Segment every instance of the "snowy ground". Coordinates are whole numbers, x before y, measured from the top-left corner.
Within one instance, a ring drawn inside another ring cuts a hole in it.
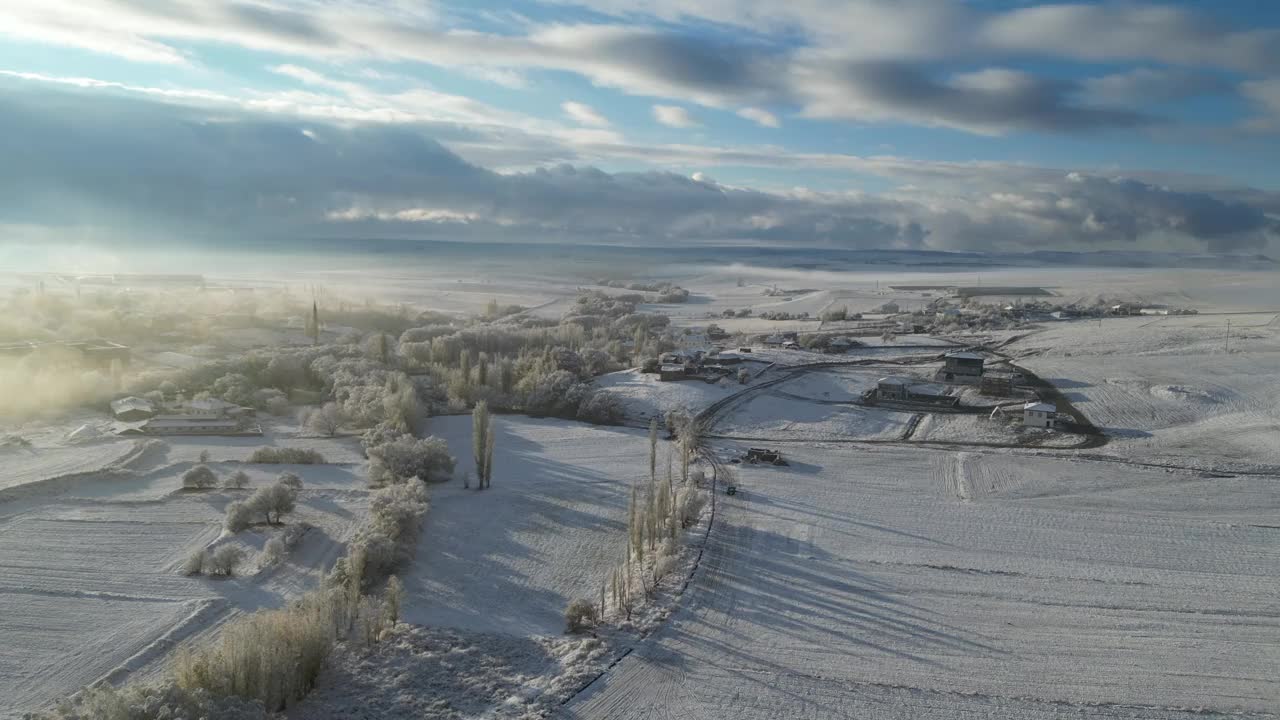
[[[0,717],[15,717],[101,679],[154,671],[175,643],[201,636],[233,614],[263,607],[276,607],[312,586],[341,553],[345,541],[364,514],[367,493],[361,466],[353,463],[315,466],[253,465],[242,462],[253,448],[267,443],[294,444],[294,439],[256,438],[171,438],[164,441],[107,440],[69,447],[15,451],[18,458],[36,457],[7,464],[9,487],[0,497],[0,655]],[[270,483],[280,471],[291,470],[305,479],[297,509],[285,522],[313,526],[281,565],[259,569],[259,557],[264,543],[281,529],[256,527],[233,537],[221,537],[226,504],[245,497],[253,490],[183,491],[180,477],[205,450],[220,478],[242,468],[249,474],[251,488]],[[219,580],[181,575],[181,563],[194,549],[226,543],[240,544],[248,555],[237,577]],[[345,439],[297,439],[340,461],[351,459],[352,441]]]
[[[661,381],[657,374],[643,373],[636,370],[627,370],[607,374],[597,378],[594,384],[597,388],[614,396],[621,402],[628,421],[634,423],[638,421],[646,422],[656,414],[660,417],[671,411],[695,412],[713,403],[743,389],[736,380],[725,379],[717,383],[707,383],[701,380]],[[747,365],[754,373],[762,369],[763,365],[752,363]]]
[[[1273,589],[1280,559],[1275,529],[1252,524],[1280,508],[1280,491],[1271,479],[1210,480],[1189,474],[1038,456],[891,448],[814,447],[789,468],[743,468],[736,497],[722,499],[701,571],[669,624],[556,716],[568,718],[722,718],[863,717],[907,719],[1108,717],[1141,718],[1271,717],[1280,703],[1280,606]]]
[[[1078,409],[1114,439],[1104,448],[1107,453],[1153,461],[1199,465],[1206,468],[1280,468],[1280,446],[1275,442],[1280,426],[1280,322],[1273,314],[1232,316],[1234,338],[1230,354],[1225,351],[1225,319],[1221,316],[1110,319],[1100,323],[1059,323],[1005,348],[1020,363],[1061,389]]]
[[[497,437],[492,487],[484,492],[462,489],[460,479],[432,489],[432,505],[413,566],[406,576],[405,621],[418,624],[520,636],[559,635],[564,631],[563,611],[572,598],[596,598],[609,572],[625,558],[628,497],[633,482],[648,475],[648,433],[632,429],[595,427],[577,422],[504,416],[495,421]],[[470,415],[434,418],[428,432],[447,439],[458,463],[458,475],[472,470]]]

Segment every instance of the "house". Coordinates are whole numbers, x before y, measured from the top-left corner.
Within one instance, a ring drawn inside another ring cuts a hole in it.
[[[786,341],[785,338],[780,335],[775,334],[764,338],[763,343],[764,345],[773,346],[781,346]]]
[[[239,420],[231,417],[213,417],[202,415],[164,415],[152,418],[142,425],[142,430],[148,435],[214,435],[239,433],[243,429]]]
[[[1056,424],[1056,408],[1054,404],[1038,401],[1031,401],[1023,405],[1024,426],[1042,428],[1053,428]]]
[[[682,364],[661,364],[659,370],[659,379],[662,381],[673,381],[683,379],[687,377],[685,366]]]
[[[793,340],[787,340],[782,343],[782,346],[784,349],[795,350],[801,349],[799,343]]]
[[[130,396],[110,402],[110,406],[113,417],[118,420],[125,422],[134,422],[149,419],[155,416],[156,410],[153,404],[148,400],[134,396]]]
[[[909,382],[907,379],[898,377],[885,377],[877,380],[876,395],[877,399],[892,400],[907,400]]]
[[[967,382],[976,383],[983,376],[985,359],[983,355],[973,352],[952,352],[944,355],[944,367],[939,372],[939,379],[949,382]]]
[[[857,345],[857,343],[849,338],[845,337],[837,337],[830,340],[827,346],[828,352],[835,353],[844,353]]]
[[[749,448],[746,454],[746,461],[751,464],[756,464],[763,463],[781,466],[787,464],[779,451],[761,448]]]
[[[1130,303],[1122,303],[1111,306],[1110,313],[1114,315],[1132,315],[1136,313],[1138,309],[1137,306]]]

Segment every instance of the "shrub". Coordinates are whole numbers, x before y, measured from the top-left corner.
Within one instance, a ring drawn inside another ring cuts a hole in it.
[[[305,596],[286,609],[259,611],[227,623],[215,641],[209,645],[180,648],[172,665],[177,686],[190,691],[202,691],[222,696],[236,696],[258,701],[271,711],[279,711],[301,698],[312,688],[342,629],[353,621],[346,595],[339,590],[324,590]]]
[[[448,452],[448,446],[443,440],[433,437],[419,439],[406,434],[392,441],[370,449],[371,475],[377,482],[415,477],[427,482],[447,481],[452,475],[456,461]]]
[[[203,573],[207,557],[207,553],[205,549],[201,547],[194,550],[183,563],[183,572],[187,575],[197,575]]]
[[[278,447],[262,447],[255,450],[249,458],[249,462],[267,464],[322,464],[326,462],[323,456],[317,451],[311,449]]]
[[[567,632],[574,633],[596,625],[599,621],[599,611],[595,604],[588,600],[579,598],[571,601],[565,611],[565,616],[567,627]]]
[[[368,520],[357,532],[347,557],[338,560],[329,576],[330,584],[347,586],[357,577],[361,583],[375,581],[392,572],[400,565],[412,558],[421,528],[422,520],[428,510],[427,491],[422,483],[405,483],[380,489],[371,494]]]
[[[120,689],[106,684],[83,690],[70,700],[60,703],[55,709],[38,713],[31,717],[35,720],[170,720],[174,718],[201,718],[205,720],[267,720],[261,704],[237,698],[218,697],[202,689],[188,690],[170,682],[159,684],[132,684]]]
[[[214,487],[217,483],[217,475],[207,466],[202,464],[189,469],[182,477],[183,487],[189,489],[205,489]]]
[[[247,502],[233,502],[227,506],[224,526],[228,532],[235,533],[241,532],[251,526],[254,513],[253,509]]]
[[[676,565],[676,559],[673,554],[661,554],[654,560],[652,572],[655,584],[660,581],[674,570]]]
[[[227,544],[220,547],[211,554],[206,562],[206,568],[210,574],[232,576],[234,572],[244,557],[244,552],[239,546]]]
[[[227,489],[243,489],[248,487],[250,480],[249,475],[242,470],[237,470],[226,478],[223,486]]]
[[[286,547],[284,541],[279,538],[271,538],[264,546],[262,560],[262,565],[267,566],[277,564],[283,560],[286,554]]]
[[[303,487],[303,482],[299,475],[286,471],[280,474],[277,478],[277,483],[287,486],[296,490],[301,490]]]
[[[579,419],[596,424],[613,425],[619,424],[624,418],[625,414],[621,403],[617,396],[611,393],[599,391],[595,391],[582,402],[577,413]]]

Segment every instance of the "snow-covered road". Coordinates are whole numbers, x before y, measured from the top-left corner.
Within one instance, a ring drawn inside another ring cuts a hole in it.
[[[1058,458],[848,446],[799,450],[791,468],[743,468],[739,496],[722,500],[699,574],[668,624],[561,711],[564,718],[900,718],[904,719],[1112,717],[1137,718],[1275,717],[1280,704],[1280,599],[1275,592],[1280,566],[1280,531],[1248,522],[1280,507],[1280,485],[1272,478],[1233,478],[1219,495],[1196,475]],[[1255,502],[1246,510],[1232,499],[1243,489]],[[1158,501],[1154,511],[1135,497]]]

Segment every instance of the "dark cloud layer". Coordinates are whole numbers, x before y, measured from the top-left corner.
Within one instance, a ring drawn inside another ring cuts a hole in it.
[[[694,242],[743,239],[866,248],[935,248],[983,250],[1192,247],[1214,251],[1259,250],[1277,239],[1276,194],[1256,190],[1228,194],[1171,189],[1138,181],[1061,173],[1029,186],[997,168],[974,168],[968,178],[950,178],[964,190],[939,196],[926,189],[893,195],[778,193],[731,187],[667,172],[617,173],[569,165],[504,175],[465,162],[429,136],[425,128],[407,125],[338,126],[267,118],[234,111],[217,111],[100,94],[52,92],[30,93],[9,85],[0,96],[0,224],[89,225],[120,238],[333,237],[361,235]]]

